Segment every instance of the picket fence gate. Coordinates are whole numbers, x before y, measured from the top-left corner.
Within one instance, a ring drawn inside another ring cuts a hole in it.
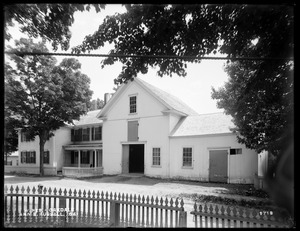
[[[229,206],[209,203],[199,204],[194,203],[194,210],[190,213],[194,215],[195,228],[231,228],[235,227],[242,228],[251,228],[255,227],[262,228],[260,227],[288,228],[292,226],[292,224],[282,218],[282,214],[277,210],[259,210],[236,206]]]
[[[12,226],[15,224],[20,224],[28,226],[35,224],[36,226],[57,227],[132,227],[187,227],[187,212],[183,209],[184,202],[178,200],[149,197],[124,194],[111,193],[105,192],[80,190],[54,189],[44,187],[40,185],[36,188],[13,186],[9,188],[5,184],[4,191],[4,203],[5,205],[4,218],[5,225]]]

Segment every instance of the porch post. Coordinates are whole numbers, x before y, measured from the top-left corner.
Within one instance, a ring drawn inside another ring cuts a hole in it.
[[[81,152],[81,150],[79,150],[78,153],[78,168],[80,168]]]
[[[94,157],[95,160],[94,167],[97,167],[97,150],[94,150],[94,154],[95,158]]]

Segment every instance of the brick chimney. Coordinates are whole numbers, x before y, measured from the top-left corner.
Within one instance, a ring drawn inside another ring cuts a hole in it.
[[[110,93],[105,93],[104,96],[104,105],[106,105],[109,100],[112,96],[114,94]]]

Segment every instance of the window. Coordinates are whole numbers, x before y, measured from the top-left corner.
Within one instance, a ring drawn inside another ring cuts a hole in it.
[[[192,148],[183,148],[183,166],[186,167],[192,167]]]
[[[240,148],[236,149],[230,149],[230,155],[235,155],[242,154],[242,149]]]
[[[25,132],[21,132],[21,142],[27,142],[31,141],[29,138],[28,134]]]
[[[153,154],[152,165],[156,166],[160,166],[160,148],[153,148]]]
[[[27,151],[23,151],[22,153],[21,151],[21,163],[36,163],[36,155],[35,151],[30,151],[32,152]]]
[[[6,162],[5,160],[5,165],[12,165],[12,160],[8,161]]]
[[[71,151],[71,164],[77,164],[78,162],[78,152],[76,151]]]
[[[77,141],[82,141],[82,129],[75,129],[74,132],[74,139],[75,143]]]
[[[82,151],[81,154],[81,163],[84,164],[89,164],[90,162],[90,158],[89,160],[90,155],[89,151]]]
[[[90,133],[89,135],[90,131],[90,128],[84,128],[86,129],[82,129],[82,141],[89,141]]]
[[[44,155],[43,162],[45,164],[49,164],[50,154],[49,156],[50,152],[48,151],[44,151]]]
[[[92,140],[102,140],[102,127],[100,126],[98,127],[93,127],[92,130]]]
[[[130,113],[136,113],[137,109],[136,111],[137,108],[135,107],[137,106],[136,103],[136,96],[131,96],[130,99]]]

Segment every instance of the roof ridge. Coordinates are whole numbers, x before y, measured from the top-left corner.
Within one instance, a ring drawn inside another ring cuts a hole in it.
[[[189,115],[200,115],[196,111],[183,101],[179,98],[176,96],[172,95],[172,94],[157,87],[145,81],[140,78],[136,77],[135,79],[136,79],[155,94],[158,95],[152,90],[154,89],[155,90],[165,94],[166,95],[174,100],[175,100],[185,108],[188,112],[184,111],[183,112]],[[183,111],[173,107],[175,106],[173,105],[172,105],[164,99],[161,97],[159,98],[162,100],[168,105],[174,109],[179,111]],[[154,88],[153,89],[149,89],[152,88]]]

